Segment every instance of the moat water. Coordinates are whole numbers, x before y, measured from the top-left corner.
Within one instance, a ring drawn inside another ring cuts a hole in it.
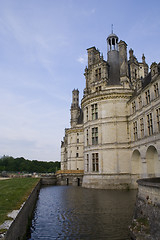
[[[75,240],[79,239],[90,240],[94,239],[99,240],[103,239],[112,240],[130,240],[129,235],[128,226],[130,225],[134,208],[136,196],[136,191],[132,190],[128,191],[122,190],[109,190],[87,189],[81,187],[65,186],[47,186],[41,188],[34,214],[30,231],[30,237],[27,239],[34,240],[52,240],[56,239],[65,240]]]

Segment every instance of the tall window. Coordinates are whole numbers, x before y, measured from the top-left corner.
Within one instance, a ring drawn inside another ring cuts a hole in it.
[[[134,122],[133,123],[133,130],[134,136],[134,140],[137,140],[138,139],[137,130],[137,121],[136,121]]]
[[[101,79],[101,68],[99,68],[95,70],[95,76],[97,81]]]
[[[97,104],[92,104],[94,105],[91,105],[92,116],[92,120],[98,119],[98,108]]]
[[[147,119],[148,129],[148,134],[149,136],[153,134],[153,128],[152,117],[152,113],[151,113],[147,115]]]
[[[155,97],[156,99],[159,95],[159,91],[158,84],[157,82],[154,86],[154,91]]]
[[[88,121],[88,107],[86,107],[86,121]]]
[[[146,100],[146,104],[149,104],[150,102],[150,91],[148,89],[145,93]]]
[[[98,143],[98,127],[94,127],[96,128],[92,128],[92,145],[97,145]]]
[[[140,95],[138,98],[139,104],[139,108],[142,108],[142,97]]]
[[[92,168],[93,172],[98,172],[99,170],[99,162],[98,153],[92,153]]]
[[[76,153],[76,158],[80,157],[79,156],[79,153]]]
[[[140,124],[141,138],[145,137],[144,136],[144,122],[142,117],[140,120]]]
[[[87,154],[87,166],[86,170],[88,173],[89,169],[89,154]]]
[[[132,103],[132,113],[135,113],[136,109],[136,104],[134,100]]]
[[[88,129],[87,130],[86,138],[87,142],[87,145],[89,145],[89,140]]]
[[[160,108],[156,109],[156,110],[157,124],[158,132],[160,132]]]

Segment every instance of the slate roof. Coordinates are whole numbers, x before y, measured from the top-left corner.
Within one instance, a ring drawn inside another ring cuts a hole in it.
[[[142,88],[145,88],[151,81],[151,71],[142,81]]]

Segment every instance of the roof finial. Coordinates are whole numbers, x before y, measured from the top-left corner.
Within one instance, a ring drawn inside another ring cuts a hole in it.
[[[113,23],[111,26],[111,32],[113,35]]]

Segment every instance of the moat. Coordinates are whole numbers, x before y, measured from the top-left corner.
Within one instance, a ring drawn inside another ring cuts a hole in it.
[[[109,190],[87,189],[81,187],[65,186],[47,186],[41,188],[38,200],[36,206],[32,222],[32,226],[30,230],[30,236],[27,240],[52,240],[57,239],[64,240],[87,239],[95,239],[102,240],[100,239],[115,240],[129,240],[129,234],[128,225],[130,225],[133,214],[136,196],[136,191],[132,190],[128,191],[124,190]]]

